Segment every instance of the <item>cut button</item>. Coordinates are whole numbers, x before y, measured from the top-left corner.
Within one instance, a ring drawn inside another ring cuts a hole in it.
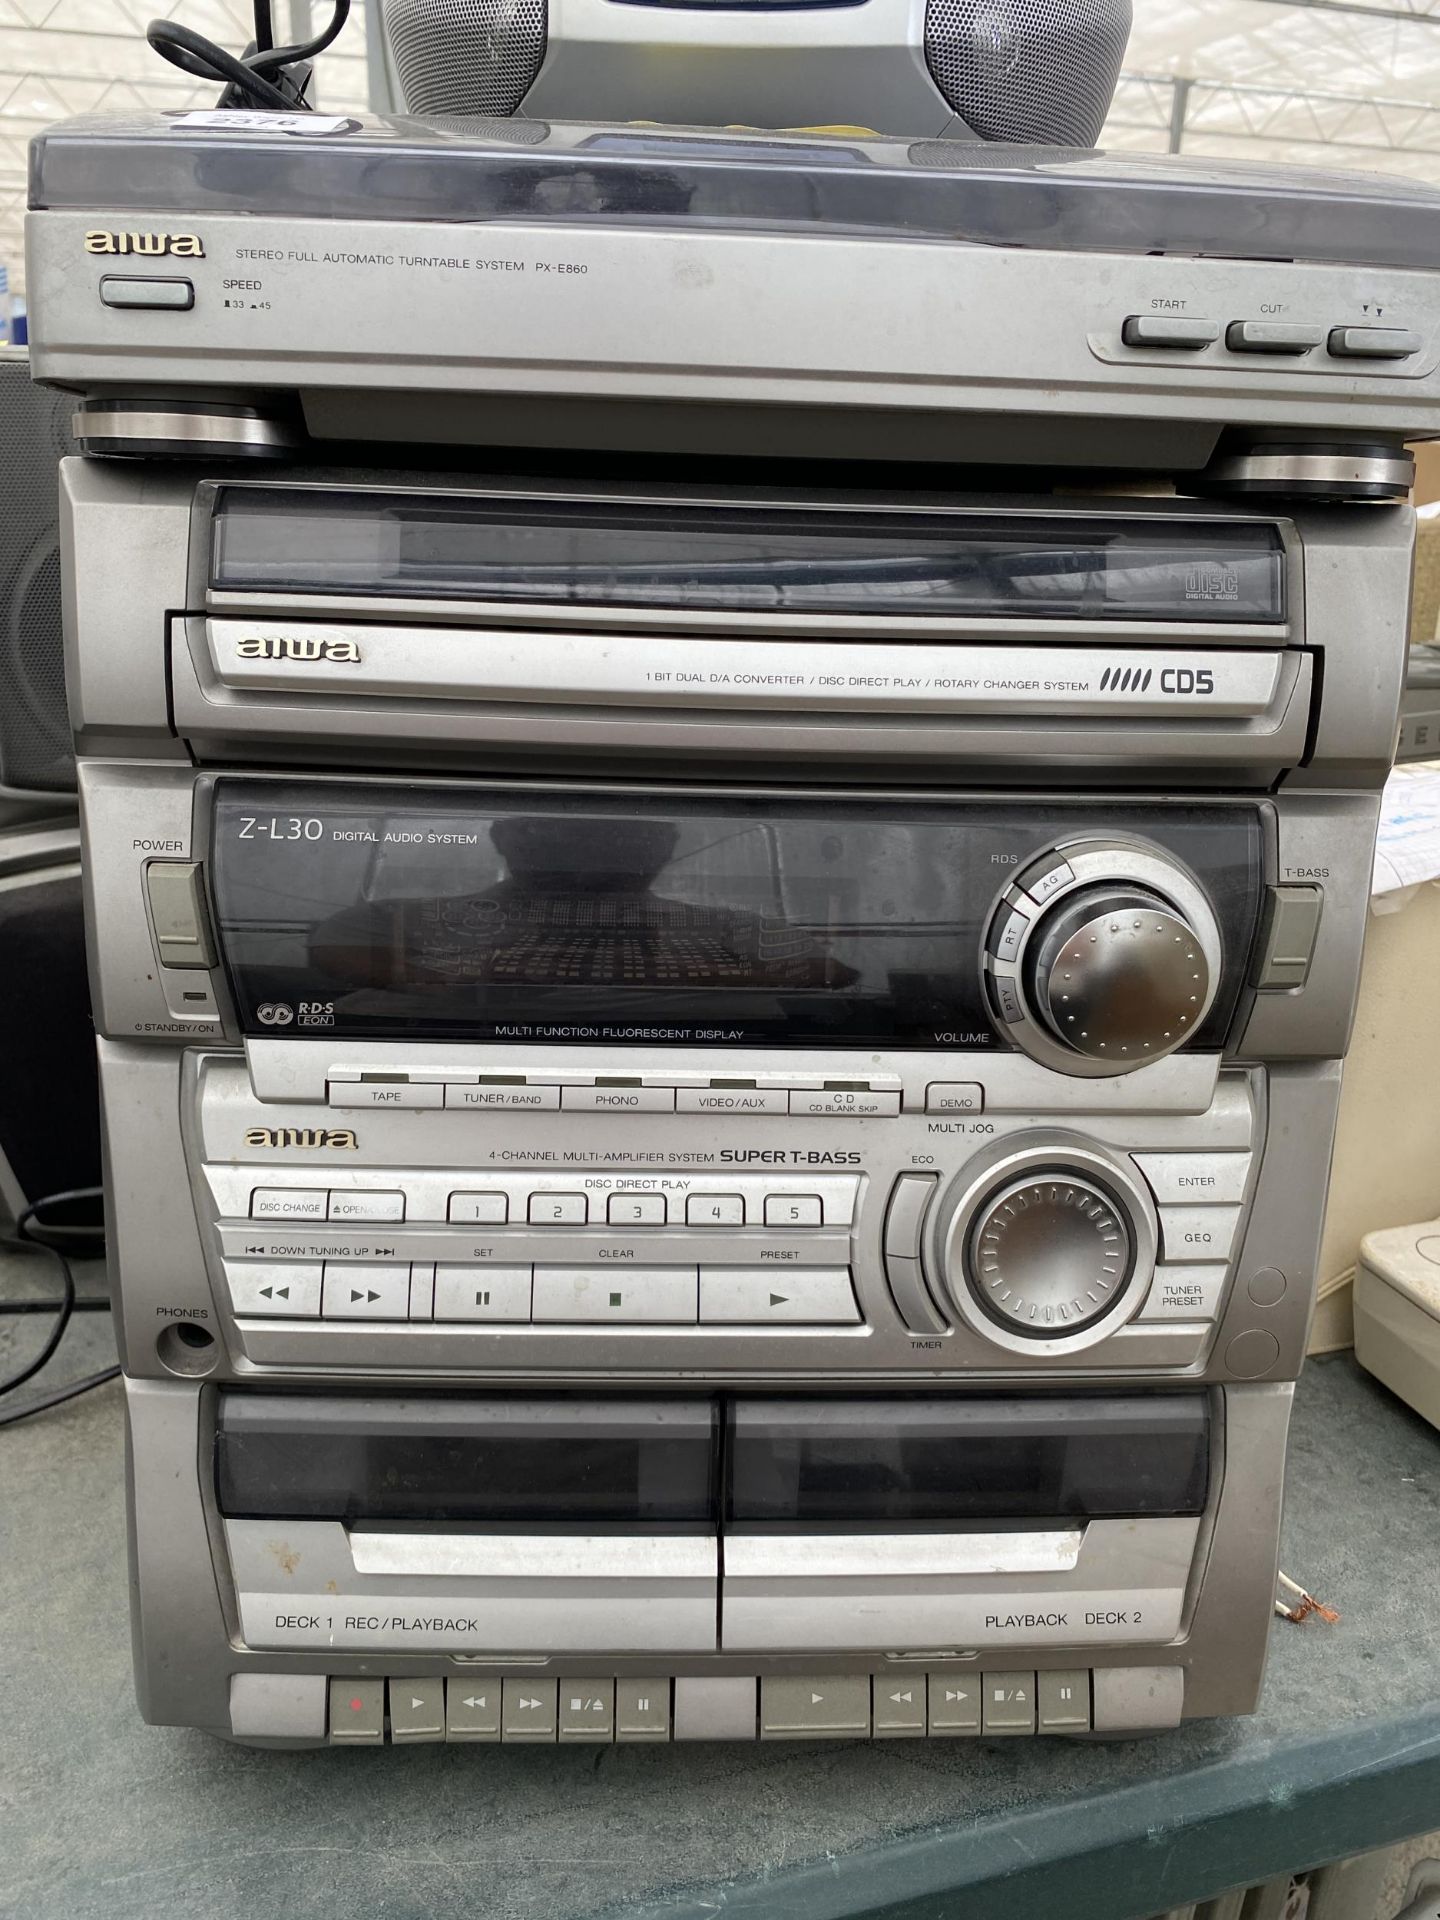
[[[1218,323],[1193,317],[1148,315],[1127,317],[1122,328],[1122,344],[1134,348],[1156,348],[1168,350],[1197,351],[1214,343],[1221,336]]]
[[[1306,354],[1321,345],[1324,335],[1322,328],[1306,325],[1256,321],[1235,321],[1226,330],[1226,345],[1231,352],[1297,356]]]

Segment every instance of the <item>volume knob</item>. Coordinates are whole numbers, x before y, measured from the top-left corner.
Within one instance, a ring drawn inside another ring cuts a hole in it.
[[[1064,900],[1041,923],[1025,957],[1027,999],[1041,1023],[1066,1047],[1090,1059],[1130,1068],[1161,1058],[1188,1040],[1210,1003],[1210,966],[1193,928],[1165,900],[1143,888],[1101,885],[1084,888]]]

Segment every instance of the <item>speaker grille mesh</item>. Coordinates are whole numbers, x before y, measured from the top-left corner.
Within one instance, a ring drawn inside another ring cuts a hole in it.
[[[925,57],[938,89],[971,130],[986,140],[1093,146],[1098,137],[1117,84],[1131,23],[1131,0],[926,0]]]
[[[424,115],[508,115],[516,111],[534,81],[545,55],[547,32],[547,0],[390,0],[384,15],[398,79],[407,110]]]
[[[41,390],[31,383],[26,355],[0,354],[0,786],[45,792],[74,790],[75,772],[65,697],[57,516],[58,460],[73,449],[67,426],[74,399]]]

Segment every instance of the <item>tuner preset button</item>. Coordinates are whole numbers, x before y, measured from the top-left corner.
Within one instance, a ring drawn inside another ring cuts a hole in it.
[[[1058,1170],[1013,1179],[999,1187],[983,1205],[970,1233],[966,1264],[971,1288],[989,1316],[1013,1330],[1040,1339],[1074,1334],[1111,1312],[1130,1274],[1133,1255],[1132,1233],[1121,1209],[1106,1191],[1092,1181]]]

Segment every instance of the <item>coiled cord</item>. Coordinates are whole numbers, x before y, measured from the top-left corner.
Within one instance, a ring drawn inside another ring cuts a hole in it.
[[[254,0],[255,40],[238,58],[204,36],[179,23],[162,19],[152,20],[146,31],[147,43],[169,63],[191,75],[223,86],[219,108],[268,110],[286,112],[311,110],[304,95],[309,79],[308,63],[332,44],[346,23],[352,0],[334,0],[332,16],[325,30],[307,43],[275,47],[270,0]]]

